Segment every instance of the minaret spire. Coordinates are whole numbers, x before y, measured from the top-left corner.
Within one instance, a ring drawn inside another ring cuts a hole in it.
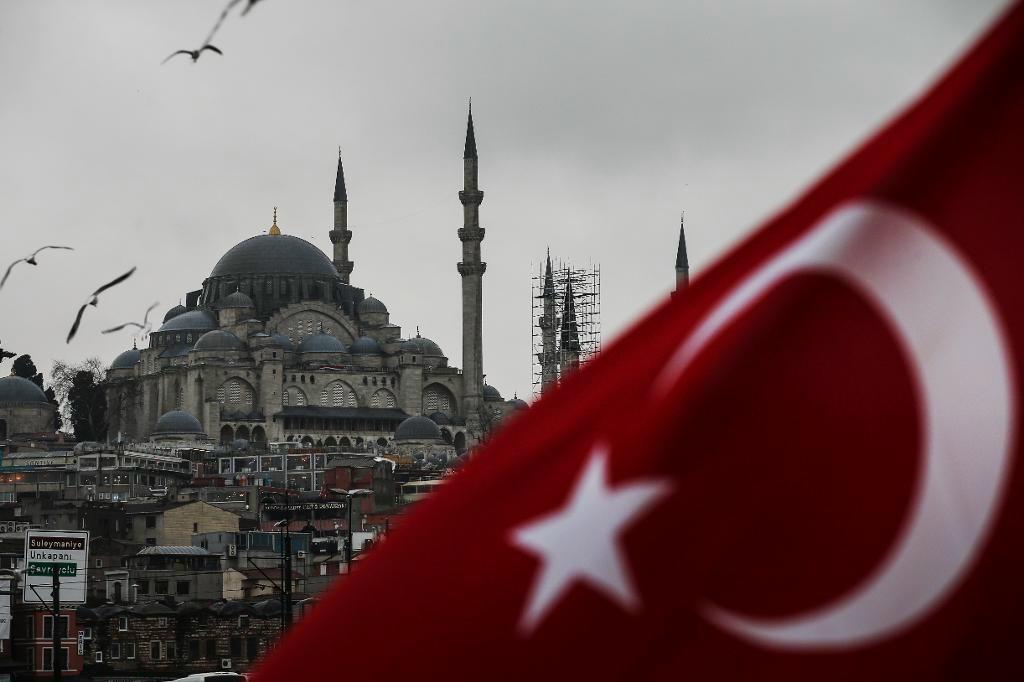
[[[541,330],[542,350],[540,359],[541,371],[541,390],[543,391],[558,381],[558,360],[556,348],[556,333],[558,324],[556,309],[556,298],[550,254],[550,249],[548,249],[546,261],[542,294],[542,314],[539,324]]]
[[[466,137],[464,155],[464,159],[477,159],[477,151],[472,114],[472,108],[471,99],[470,97],[468,119]]]
[[[568,372],[578,366],[580,357],[581,349],[575,310],[574,296],[571,279],[567,275],[560,335],[560,369],[563,376]]]
[[[334,204],[334,227],[329,233],[333,246],[333,262],[344,283],[349,283],[354,264],[349,258],[348,247],[352,237],[352,232],[348,229],[347,220],[347,207],[348,199],[340,147],[339,147],[335,187],[333,200]]]
[[[464,157],[464,189],[458,193],[464,209],[464,226],[457,231],[462,247],[462,261],[458,263],[458,270],[462,278],[463,346],[463,413],[471,437],[481,437],[483,377],[482,342],[482,277],[486,269],[486,263],[481,260],[481,243],[486,233],[479,223],[479,210],[484,194],[478,187],[478,157],[471,109],[470,105],[467,127]]]
[[[689,280],[689,269],[684,227],[684,213],[681,213],[679,235],[675,267],[676,273],[676,292],[686,288]]]

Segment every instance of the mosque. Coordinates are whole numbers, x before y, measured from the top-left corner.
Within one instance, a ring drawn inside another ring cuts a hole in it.
[[[480,259],[485,230],[479,224],[479,208],[485,194],[478,188],[478,159],[472,115],[469,111],[464,154],[463,227],[457,231],[463,257],[457,266],[462,282],[462,369],[452,366],[446,353],[430,338],[406,332],[392,321],[386,305],[349,281],[355,267],[348,251],[353,235],[347,224],[348,199],[342,163],[339,155],[334,193],[333,260],[308,241],[281,232],[275,216],[269,231],[238,243],[219,259],[200,289],[187,293],[184,304],[168,310],[159,329],[149,335],[148,348],[130,348],[113,359],[105,382],[110,438],[124,441],[209,439],[227,443],[242,439],[255,443],[290,441],[311,445],[399,447],[404,443],[436,443],[460,453],[478,442],[496,422],[527,404],[519,399],[504,400],[498,390],[484,383],[482,337],[482,281],[487,264]]]

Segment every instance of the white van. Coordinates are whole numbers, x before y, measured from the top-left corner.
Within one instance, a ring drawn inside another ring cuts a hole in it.
[[[177,679],[171,682],[246,682],[247,677],[243,674],[226,671],[216,671],[218,672],[200,673],[193,674],[186,677]]]

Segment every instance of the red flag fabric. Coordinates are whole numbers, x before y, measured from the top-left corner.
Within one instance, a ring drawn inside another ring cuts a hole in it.
[[[691,285],[686,294],[666,303],[502,430],[473,462],[329,593],[259,668],[254,680],[464,678],[760,678],[819,679],[1022,678],[1024,667],[1018,644],[1024,626],[1024,484],[1018,428],[1024,325],[1021,261],[1024,245],[1024,6],[1017,4],[935,88],[805,195]]]

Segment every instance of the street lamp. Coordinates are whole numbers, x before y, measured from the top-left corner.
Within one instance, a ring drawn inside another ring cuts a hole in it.
[[[353,553],[353,540],[352,517],[353,498],[363,497],[372,495],[374,491],[370,489],[354,489],[350,490],[334,489],[334,491],[342,495],[346,498],[347,504],[348,527],[345,551],[346,571],[350,574],[352,569],[351,565]]]

